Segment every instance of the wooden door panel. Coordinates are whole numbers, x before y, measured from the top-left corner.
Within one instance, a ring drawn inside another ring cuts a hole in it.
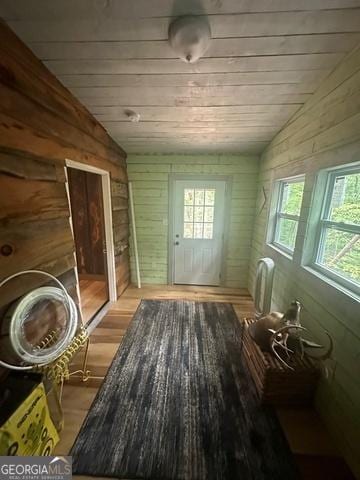
[[[92,173],[86,172],[87,203],[88,213],[90,253],[91,267],[91,272],[87,273],[100,274],[104,274],[105,270],[104,266],[105,232],[103,208],[101,176]]]
[[[69,189],[71,205],[71,212],[75,241],[78,270],[79,274],[104,275],[106,271],[105,266],[104,250],[105,246],[105,231],[101,176],[96,174],[75,169],[68,168]]]
[[[90,254],[89,227],[87,205],[87,199],[86,176],[83,171],[69,168],[68,170],[69,190],[71,206],[71,213],[75,242],[77,263],[78,273],[90,273],[91,267],[91,261],[89,261]]]

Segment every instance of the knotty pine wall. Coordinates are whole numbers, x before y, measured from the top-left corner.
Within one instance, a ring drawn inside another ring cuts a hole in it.
[[[273,295],[273,309],[283,310],[294,297],[302,303],[302,323],[318,338],[324,339],[323,333],[324,329],[329,331],[335,342],[333,359],[327,362],[329,377],[323,378],[317,396],[317,407],[340,445],[345,456],[360,477],[360,314],[359,301],[352,299],[301,267],[301,258],[307,231],[307,222],[316,174],[319,169],[354,162],[360,160],[360,47],[351,52],[272,141],[261,157],[258,187],[257,212],[264,201],[263,187],[267,197],[265,208],[255,218],[250,271],[250,285],[253,292],[256,263],[261,256],[270,256],[275,260],[276,266]],[[299,226],[299,236],[292,261],[265,244],[272,180],[297,174],[306,174],[304,194]]]
[[[127,158],[129,179],[133,185],[133,189],[141,276],[143,283],[168,284],[168,246],[169,174],[210,175],[228,176],[232,178],[232,191],[230,212],[225,213],[230,216],[230,222],[227,246],[225,254],[225,277],[222,281],[223,285],[229,287],[241,287],[246,288],[248,284],[248,274],[252,232],[255,211],[257,178],[259,165],[259,157],[252,155],[131,155]],[[131,257],[133,283],[136,281],[133,255]]]
[[[111,178],[113,225],[118,296],[126,287],[129,280],[129,268],[128,249],[124,249],[128,242],[128,215],[126,154],[109,136],[104,129],[92,116],[56,79],[4,23],[0,23],[0,279],[20,270],[36,268],[43,269],[63,278],[74,293],[75,276],[74,243],[69,221],[69,207],[66,193],[64,165],[67,159],[98,167],[110,172]],[[2,305],[31,286],[28,281],[21,288],[1,292],[0,297]]]

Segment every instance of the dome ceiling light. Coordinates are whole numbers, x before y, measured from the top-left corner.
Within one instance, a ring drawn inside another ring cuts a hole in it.
[[[184,16],[178,18],[171,23],[169,27],[169,43],[179,58],[187,63],[194,63],[202,57],[210,45],[211,35],[210,27],[205,17],[197,16]]]
[[[140,120],[140,114],[132,110],[125,110],[125,114],[130,121],[134,123],[138,123]]]

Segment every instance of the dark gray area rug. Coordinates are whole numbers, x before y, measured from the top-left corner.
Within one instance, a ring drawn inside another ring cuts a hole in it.
[[[140,305],[83,425],[72,450],[74,474],[115,477],[120,479],[233,480],[294,480],[297,476],[292,456],[273,410],[259,406],[254,386],[241,356],[242,329],[231,304],[183,301],[161,301],[143,300]]]

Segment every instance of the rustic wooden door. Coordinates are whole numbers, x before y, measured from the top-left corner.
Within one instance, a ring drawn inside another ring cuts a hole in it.
[[[222,256],[224,233],[225,197],[226,181],[190,180],[176,180],[174,191],[174,230],[173,234],[174,250],[174,283],[202,285],[219,285],[222,265]]]
[[[68,168],[68,178],[72,220],[75,240],[78,271],[81,274],[105,275],[106,271],[106,264],[104,255],[105,247],[105,239],[104,214],[102,188],[100,175],[71,168]]]

